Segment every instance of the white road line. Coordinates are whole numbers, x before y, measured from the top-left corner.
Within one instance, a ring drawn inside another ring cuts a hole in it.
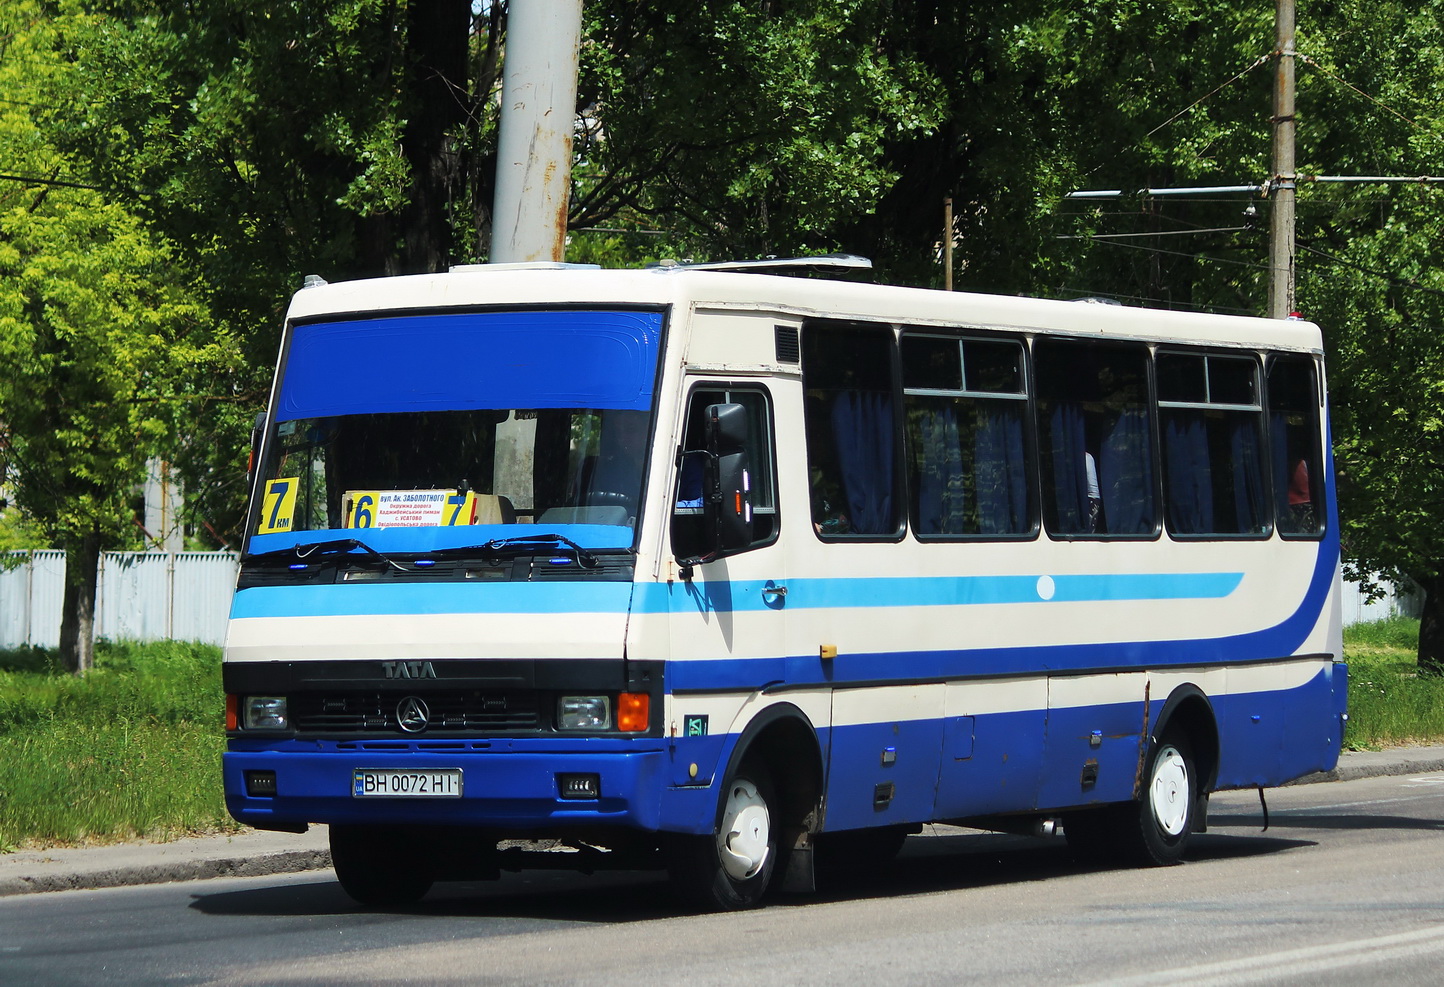
[[[1408,959],[1444,951],[1444,925],[1383,936],[1302,948],[1217,962],[1156,971],[1125,978],[1111,978],[1075,987],[1151,987],[1164,982],[1174,987],[1208,984],[1212,987],[1230,987],[1275,982],[1284,976],[1295,982],[1311,974],[1391,960]]]

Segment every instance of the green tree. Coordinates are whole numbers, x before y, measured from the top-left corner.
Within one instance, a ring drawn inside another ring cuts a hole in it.
[[[0,105],[0,159],[17,179],[0,187],[0,366],[0,420],[5,432],[5,474],[19,507],[68,558],[61,633],[61,659],[79,674],[91,667],[96,576],[100,552],[132,535],[136,521],[130,499],[143,476],[147,457],[170,445],[184,422],[212,397],[203,389],[221,369],[235,365],[229,339],[212,331],[203,294],[177,275],[172,251],[129,212],[69,178],[66,160],[47,143],[28,114],[32,101],[18,98]],[[0,18],[5,47],[0,56],[0,91],[25,96],[65,69],[52,55],[50,25],[29,2],[9,5]]]
[[[239,463],[253,416],[266,401],[285,300],[309,272],[333,279],[439,270],[478,257],[476,241],[487,235],[492,168],[479,166],[488,147],[501,3],[474,15],[469,0],[295,0],[261,3],[232,0],[201,4],[117,0],[102,4],[60,0],[53,20],[54,44],[70,68],[49,83],[38,118],[49,140],[68,155],[77,171],[146,221],[148,228],[174,245],[175,260],[207,287],[212,310],[241,343],[247,359],[230,388],[239,400],[209,405],[171,459],[183,469],[189,501],[228,543],[238,542],[246,492]]]
[[[1300,196],[1299,300],[1304,311],[1324,325],[1330,365],[1335,452],[1345,557],[1360,576],[1376,573],[1417,582],[1425,592],[1418,656],[1421,671],[1444,675],[1444,397],[1444,190],[1437,184],[1307,184]],[[1300,121],[1300,170],[1313,174],[1402,177],[1437,174],[1444,149],[1444,30],[1439,3],[1361,2],[1325,6],[1327,20],[1301,25]]]

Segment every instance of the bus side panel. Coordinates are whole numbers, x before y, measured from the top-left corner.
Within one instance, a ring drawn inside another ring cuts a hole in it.
[[[1031,808],[1037,798],[1037,784],[1042,763],[1046,712],[1040,705],[1038,709],[949,718],[948,724],[956,739],[943,754],[935,815],[941,820],[1013,812]]]
[[[945,733],[947,740],[940,771],[936,809],[937,819],[951,819],[1029,809],[1035,804],[1043,761],[1047,699],[1046,679],[1040,678],[987,681],[955,681],[948,684],[945,702]]]
[[[927,821],[933,819],[943,738],[943,685],[918,686],[840,689],[833,692],[831,745],[827,789],[827,831]]]
[[[1335,711],[1334,663],[1330,662],[1301,686],[1273,691],[1253,691],[1211,697],[1220,732],[1220,760],[1216,789],[1279,785],[1312,772],[1332,769],[1338,758],[1341,725]]]
[[[1040,809],[1061,808],[1083,804],[1123,801],[1133,798],[1145,714],[1146,673],[1135,672],[1103,675],[1053,677],[1048,680],[1049,702],[1044,768],[1038,802]]]

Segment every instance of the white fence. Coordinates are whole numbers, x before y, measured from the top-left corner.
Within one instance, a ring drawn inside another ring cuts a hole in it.
[[[105,553],[102,557],[97,601],[96,636],[115,640],[192,640],[222,645],[236,576],[237,559],[233,553]],[[64,587],[65,553],[61,551],[9,553],[22,560],[16,568],[0,569],[0,649],[28,645],[58,647]],[[1420,602],[1417,592],[1397,589],[1378,601],[1367,602],[1357,583],[1344,582],[1343,621],[1345,625],[1381,619],[1400,613],[1417,617]]]
[[[1382,583],[1386,590],[1385,596],[1373,601],[1368,601],[1359,584],[1347,580],[1343,583],[1342,602],[1343,626],[1380,620],[1399,615],[1417,618],[1421,613],[1423,602],[1423,592],[1413,585],[1399,586],[1386,582]]]
[[[222,645],[236,576],[236,555],[229,553],[116,552],[102,554],[97,594],[95,636],[115,640],[191,640]],[[28,645],[58,647],[64,588],[65,554],[62,550],[9,553],[22,561],[15,568],[0,569],[0,649]]]

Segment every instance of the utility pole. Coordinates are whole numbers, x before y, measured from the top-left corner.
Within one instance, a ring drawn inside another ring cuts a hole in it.
[[[508,11],[490,259],[491,263],[563,261],[564,255],[570,183],[572,141],[576,110],[577,68],[583,0],[512,0]]]
[[[944,198],[944,223],[942,247],[944,274],[944,290],[953,291],[953,200],[950,195]]]
[[[1276,0],[1277,61],[1274,98],[1273,175],[1269,188],[1273,200],[1270,231],[1270,285],[1268,314],[1270,318],[1286,319],[1295,309],[1295,244],[1296,234],[1295,211],[1296,182],[1295,161],[1295,0]]]

